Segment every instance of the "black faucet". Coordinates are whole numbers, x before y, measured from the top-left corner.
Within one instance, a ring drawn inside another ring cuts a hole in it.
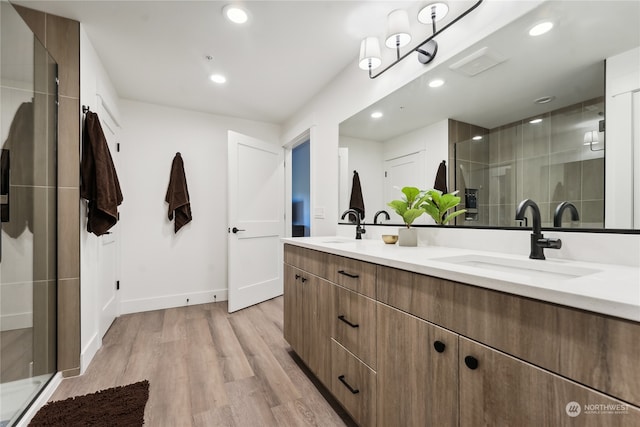
[[[560,249],[562,245],[561,239],[556,239],[544,238],[544,237],[541,231],[541,220],[540,211],[536,203],[530,199],[524,199],[519,205],[516,210],[516,214],[515,219],[522,221],[525,217],[525,211],[529,206],[534,214],[532,220],[533,224],[531,238],[531,246],[529,258],[544,260],[544,248]]]
[[[386,220],[390,220],[390,218],[389,213],[385,210],[381,210],[377,212],[376,213],[374,217],[374,222],[372,223],[377,224],[378,222],[378,216],[382,214],[385,216]]]
[[[579,214],[577,209],[573,203],[565,201],[557,205],[554,215],[554,227],[562,227],[562,219],[563,213],[565,209],[569,209],[571,216],[571,221],[579,221]]]
[[[365,233],[366,233],[366,231],[363,225],[361,225],[361,221],[359,212],[358,212],[354,209],[348,209],[342,214],[341,219],[345,219],[346,215],[352,214],[356,219],[356,235],[355,239],[360,240],[362,239],[361,235]]]

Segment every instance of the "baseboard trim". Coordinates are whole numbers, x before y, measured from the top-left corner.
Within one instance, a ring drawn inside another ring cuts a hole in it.
[[[101,348],[102,344],[101,340],[98,336],[98,333],[95,333],[84,348],[80,355],[80,375],[83,375],[89,365],[97,352]]]
[[[228,288],[216,290],[172,295],[164,296],[160,297],[120,301],[120,314],[126,314],[157,310],[177,307],[223,301],[228,300]]]

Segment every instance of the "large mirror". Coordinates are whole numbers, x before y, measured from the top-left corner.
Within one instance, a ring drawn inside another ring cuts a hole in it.
[[[372,223],[376,210],[387,209],[386,202],[401,196],[398,187],[410,185],[426,189],[433,188],[438,166],[445,160],[449,191],[458,190],[468,214],[459,217],[456,225],[500,227],[514,227],[526,225],[514,220],[515,207],[521,199],[530,198],[540,205],[544,227],[553,227],[555,207],[566,200],[578,209],[580,219],[574,222],[568,209],[564,215],[562,226],[589,229],[640,229],[640,183],[640,157],[640,1],[548,1],[383,99],[340,124],[340,212],[348,208],[354,171],[358,172],[368,223]],[[536,38],[527,34],[532,27],[545,20],[554,22],[552,30]],[[428,85],[437,78],[445,83],[434,89]],[[401,218],[391,212],[391,223],[400,224]],[[373,119],[372,112],[382,112],[382,117]],[[422,223],[428,224],[430,220],[423,216]]]

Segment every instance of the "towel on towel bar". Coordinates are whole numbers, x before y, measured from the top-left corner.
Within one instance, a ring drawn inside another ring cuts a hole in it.
[[[175,214],[174,228],[176,233],[185,225],[192,220],[189,196],[184,168],[184,164],[180,153],[176,153],[172,163],[169,185],[166,194],[165,201],[169,204],[168,211],[168,216],[169,220],[173,220]]]
[[[91,232],[98,236],[105,234],[118,222],[118,206],[122,203],[123,198],[118,178],[110,151],[97,114],[90,111],[86,113],[83,132],[81,171],[81,197],[89,201],[88,212],[87,231]]]
[[[354,209],[356,211],[360,214],[360,219],[364,221],[365,215],[365,208],[359,175],[357,171],[354,171],[352,183],[352,187],[349,206],[350,209]],[[352,223],[356,223],[356,219],[353,214],[349,214],[349,219]]]
[[[447,193],[446,174],[446,162],[444,159],[440,164],[438,168],[434,185],[434,189],[441,191],[443,193]]]

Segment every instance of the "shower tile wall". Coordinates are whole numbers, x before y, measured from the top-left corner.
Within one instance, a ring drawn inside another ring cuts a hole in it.
[[[449,182],[451,187],[450,191],[459,190],[458,195],[463,199],[460,206],[466,208],[464,195],[467,188],[477,189],[477,213],[458,216],[455,220],[456,225],[487,225],[489,220],[489,195],[488,191],[489,175],[489,153],[487,139],[490,130],[481,127],[451,119],[449,119]],[[483,139],[478,141],[472,140],[473,136],[483,136]]]
[[[80,290],[79,189],[80,117],[79,97],[80,87],[79,73],[80,31],[79,22],[14,5],[15,8],[58,64],[59,86],[58,127],[58,219],[57,223],[58,245],[57,269],[58,273],[57,329],[58,335],[57,368],[65,376],[77,375],[80,371],[80,313],[79,302]]]
[[[532,198],[540,206],[543,226],[552,227],[555,207],[562,201],[570,201],[576,206],[580,214],[580,222],[572,225],[566,213],[563,225],[587,228],[603,228],[604,221],[604,133],[599,133],[599,143],[592,146],[584,145],[585,133],[598,130],[598,122],[604,118],[604,98],[600,97],[534,117],[501,126],[487,131],[488,136],[479,141],[472,141],[471,137],[482,132],[482,128],[450,119],[450,144],[455,145],[455,150],[450,150],[451,156],[456,152],[457,159],[450,158],[450,164],[456,167],[449,177],[463,196],[465,188],[478,188],[478,221],[460,220],[458,224],[474,225],[513,226],[523,225],[514,220],[516,205],[525,198]],[[534,119],[543,119],[536,123],[529,123]]]

